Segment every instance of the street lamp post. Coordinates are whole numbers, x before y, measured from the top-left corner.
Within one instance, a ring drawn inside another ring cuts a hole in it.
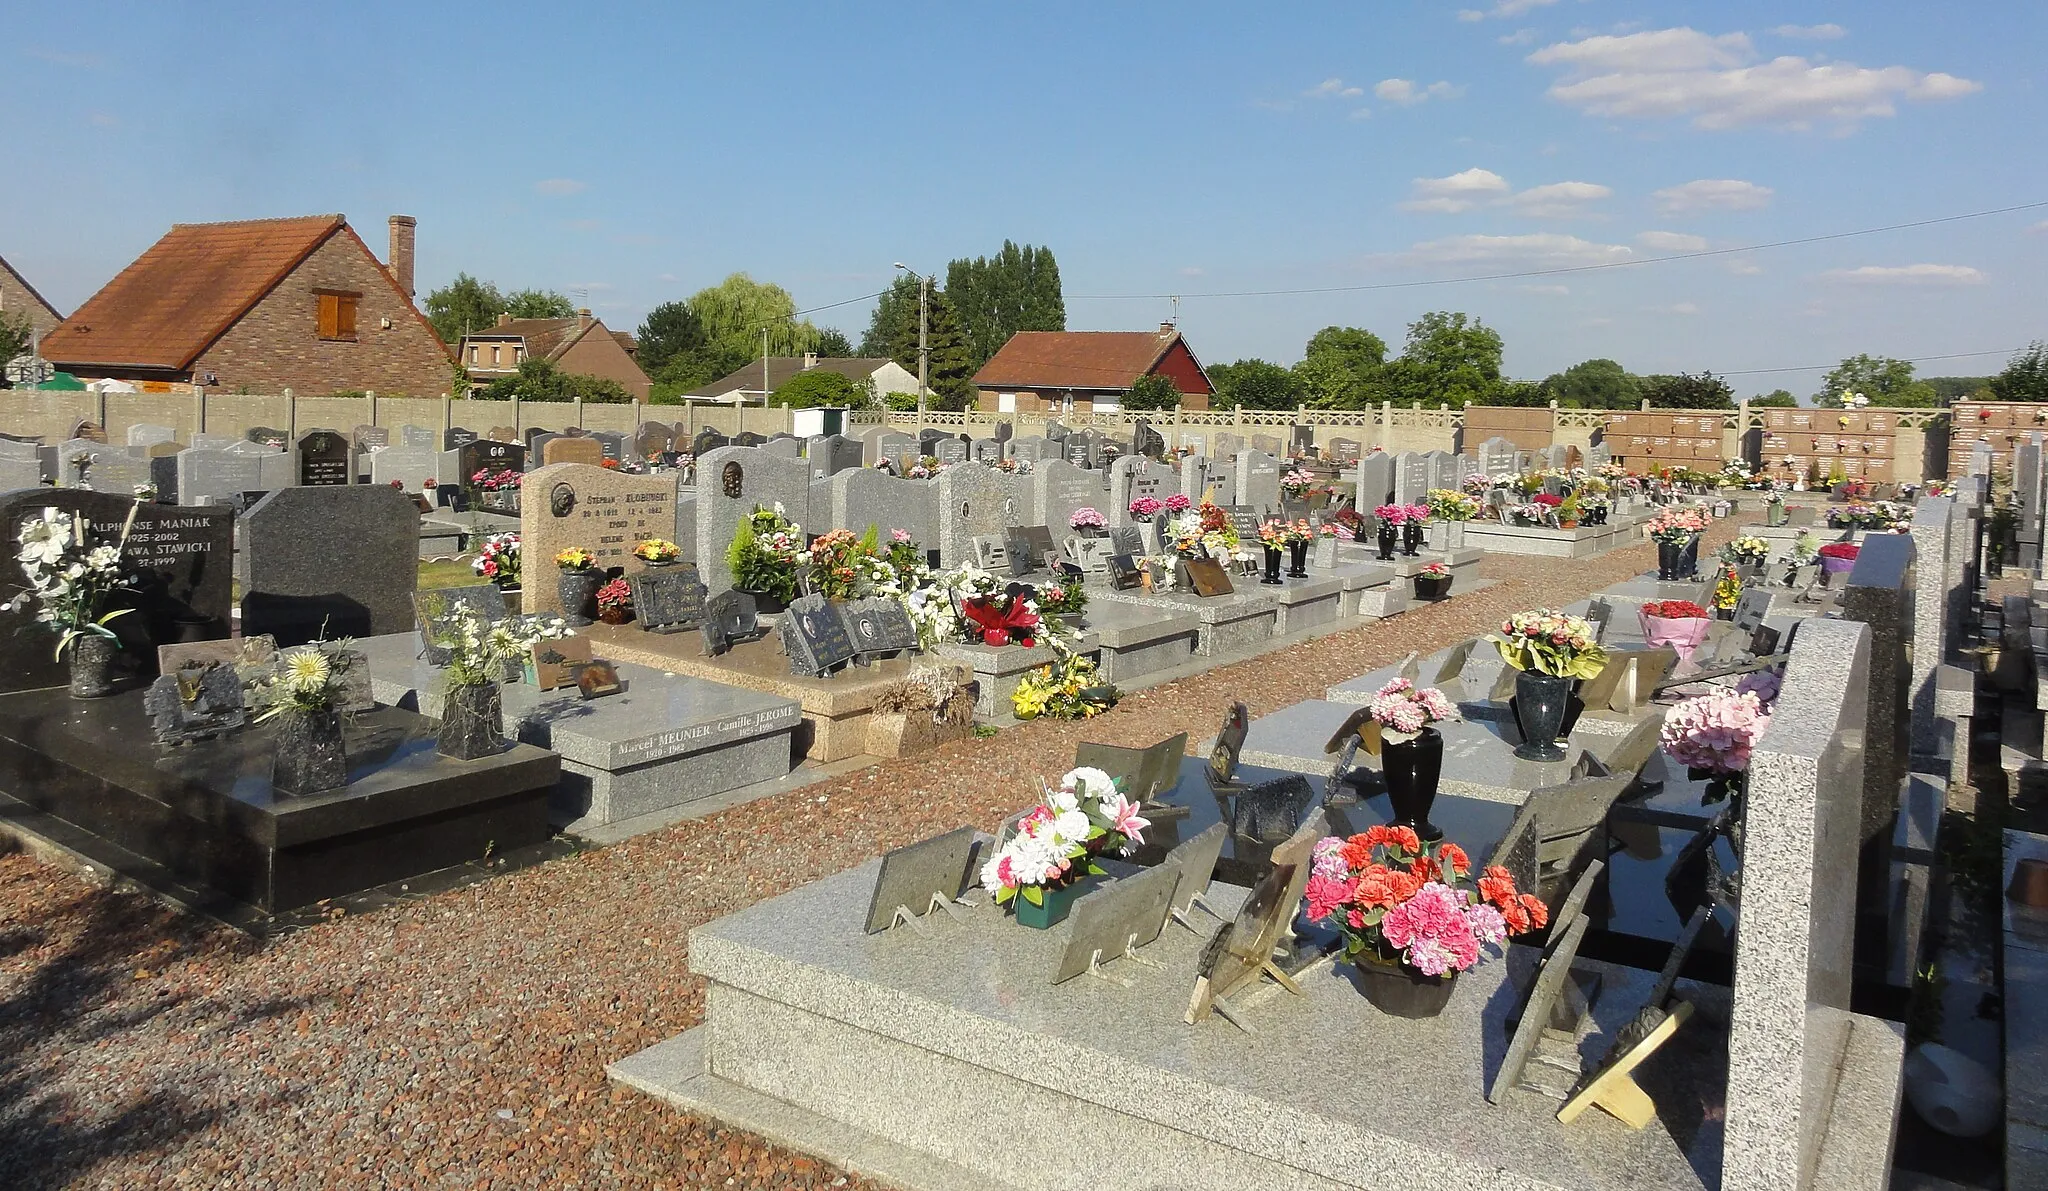
[[[919,282],[919,336],[918,411],[920,428],[922,428],[927,406],[929,349],[928,344],[928,318],[931,277],[917,272],[901,262],[895,262],[894,267],[909,274]]]

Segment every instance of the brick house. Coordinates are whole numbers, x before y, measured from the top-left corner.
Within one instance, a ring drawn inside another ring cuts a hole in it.
[[[146,391],[202,387],[276,394],[288,388],[307,396],[350,390],[425,397],[448,393],[455,375],[448,350],[412,301],[415,219],[400,215],[389,218],[389,266],[381,264],[341,214],[281,219],[177,225],[43,339],[43,356],[81,379],[107,378],[138,382]]]
[[[1172,380],[1182,396],[1182,409],[1207,410],[1215,389],[1176,326],[1163,322],[1157,332],[1116,332],[1024,331],[1015,333],[973,377],[980,409],[989,412],[1088,412],[1118,409],[1122,397],[1141,376],[1160,375]]]
[[[766,386],[764,390],[764,367],[762,359],[758,358],[724,378],[684,393],[688,399],[736,404],[765,403],[766,396],[799,373],[820,369],[837,373],[864,387],[870,387],[878,398],[893,393],[917,393],[916,375],[889,358],[821,357],[812,352],[800,357],[768,357],[766,361]]]
[[[637,345],[629,333],[611,331],[586,308],[573,317],[556,319],[515,319],[501,313],[494,328],[466,335],[459,346],[458,359],[474,380],[484,384],[515,374],[521,361],[536,359],[551,361],[562,371],[618,381],[637,401],[648,401],[652,383],[636,362]]]
[[[35,331],[45,335],[61,321],[61,316],[4,258],[0,258],[0,314],[12,319],[24,314]]]

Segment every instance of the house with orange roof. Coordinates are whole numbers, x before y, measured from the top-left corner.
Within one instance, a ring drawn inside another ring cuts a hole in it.
[[[463,336],[457,357],[472,378],[483,385],[516,374],[522,361],[547,360],[564,372],[616,380],[638,401],[648,401],[652,382],[636,362],[637,345],[630,333],[611,331],[586,308],[570,318],[516,319],[501,313],[495,326]]]
[[[1022,331],[1015,333],[973,377],[982,411],[1067,413],[1115,410],[1138,379],[1152,374],[1168,377],[1180,392],[1183,409],[1206,410],[1215,391],[1204,370],[1175,325],[1163,322],[1157,332]]]
[[[412,301],[416,221],[410,215],[389,217],[389,262],[380,262],[341,214],[175,226],[42,340],[43,358],[79,378],[134,381],[145,391],[185,390],[195,386],[269,394],[289,389],[305,397],[360,389],[391,396],[431,397],[448,393],[455,376],[450,352]]]
[[[46,334],[61,321],[61,317],[52,305],[43,298],[27,280],[4,259],[0,257],[0,317],[11,321],[24,318],[37,333]]]

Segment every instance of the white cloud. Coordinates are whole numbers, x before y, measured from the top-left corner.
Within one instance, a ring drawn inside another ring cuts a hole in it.
[[[1457,19],[1462,22],[1473,23],[1485,20],[1489,16],[1497,18],[1505,18],[1517,16],[1535,9],[1550,6],[1558,0],[1500,0],[1487,11],[1464,9],[1457,12]]]
[[[678,281],[679,277],[672,273],[666,273],[658,274],[657,280],[666,283],[673,283]]]
[[[1349,113],[1347,118],[1353,120],[1360,120],[1369,119],[1372,115],[1372,109],[1362,107],[1353,110]]]
[[[1462,23],[1475,23],[1485,20],[1486,13],[1477,10],[1465,9],[1457,11],[1457,19]]]
[[[1520,235],[1461,235],[1414,244],[1400,259],[1413,264],[1480,264],[1525,265],[1535,267],[1561,267],[1616,263],[1634,258],[1632,250],[1625,246],[1592,242],[1573,236],[1554,233],[1539,233]]]
[[[1526,292],[1545,295],[1556,296],[1568,295],[1571,291],[1567,285],[1527,285],[1520,287]]]
[[[2048,232],[2048,219],[2031,225],[2027,230],[2031,232]]]
[[[1532,218],[1576,218],[1589,214],[1586,204],[1612,196],[1612,189],[1603,185],[1577,181],[1567,181],[1536,186],[1516,193],[1509,202],[1515,213]]]
[[[1727,262],[1726,267],[1730,273],[1741,276],[1757,275],[1763,273],[1763,268],[1752,261],[1738,258]]]
[[[1925,73],[1901,66],[1874,69],[1838,62],[1817,63],[1800,56],[1782,56],[1760,64],[1748,36],[1739,33],[1716,36],[1685,27],[1614,36],[1602,35],[1547,46],[1527,56],[1531,63],[1560,67],[1566,73],[1547,90],[1551,98],[1597,116],[1644,119],[1689,118],[1697,128],[1725,129],[1754,125],[1802,131],[1822,122],[1846,131],[1865,118],[1892,116],[1899,98],[1923,101],[1951,99],[1983,90],[1980,83],[1939,72]]]
[[[1313,98],[1357,98],[1365,93],[1361,87],[1346,85],[1341,78],[1332,77],[1303,92],[1304,97]]]
[[[1664,312],[1676,315],[1688,316],[1699,314],[1699,308],[1696,304],[1689,302],[1680,302],[1664,308]]]
[[[1933,286],[1941,287],[1982,284],[1989,280],[1983,272],[1971,266],[1923,263],[1903,266],[1865,266],[1853,269],[1836,269],[1821,274],[1825,279],[1855,284]]]
[[[1647,250],[1666,253],[1687,253],[1704,251],[1710,246],[1704,237],[1692,234],[1663,231],[1646,231],[1636,236],[1636,242]]]
[[[1831,23],[1824,23],[1810,26],[1782,25],[1772,29],[1770,33],[1783,38],[1813,40],[1834,40],[1846,37],[1847,31],[1842,25]]]
[[[1505,196],[1511,189],[1506,180],[1493,172],[1475,167],[1444,178],[1417,178],[1413,180],[1411,198],[1401,204],[1401,209],[1420,212],[1455,213],[1471,209],[1482,202]]]
[[[1178,271],[1179,275],[1186,277],[1199,277],[1205,275],[1206,271],[1204,268],[1197,266],[1183,266]]]
[[[1669,214],[1708,210],[1752,210],[1767,206],[1774,193],[1773,189],[1743,180],[1727,179],[1702,179],[1652,192],[1660,211]]]
[[[1538,35],[1538,31],[1533,28],[1521,28],[1512,33],[1503,35],[1496,38],[1497,43],[1503,45],[1522,45],[1532,43]]]
[[[565,196],[580,193],[588,188],[588,184],[578,180],[563,178],[554,178],[536,182],[533,188],[537,194],[549,196]]]
[[[1380,99],[1405,106],[1421,103],[1433,98],[1445,99],[1455,98],[1462,93],[1463,89],[1441,80],[1424,86],[1412,80],[1388,78],[1375,85],[1374,94]]]

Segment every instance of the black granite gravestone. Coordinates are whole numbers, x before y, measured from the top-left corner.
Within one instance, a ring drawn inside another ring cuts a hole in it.
[[[822,595],[812,594],[791,602],[778,626],[784,650],[788,657],[792,673],[815,677],[821,676],[854,657],[855,647],[836,607]]]
[[[717,657],[728,651],[734,644],[752,640],[761,635],[753,594],[730,589],[711,597],[705,604],[702,628],[704,657]]]
[[[467,444],[478,440],[481,436],[475,431],[462,427],[452,427],[443,432],[443,450],[457,450]]]
[[[401,490],[378,486],[279,489],[256,504],[245,517],[243,632],[273,634],[282,647],[317,640],[403,632],[413,620],[412,597],[416,587],[420,513],[414,502]]]
[[[712,428],[706,428],[697,432],[692,441],[692,454],[700,458],[710,451],[730,445],[731,441],[726,435]]]
[[[229,636],[234,512],[226,507],[194,508],[136,503],[132,498],[77,489],[36,489],[0,494],[0,600],[10,599],[26,587],[26,578],[14,555],[22,523],[50,508],[83,515],[98,532],[116,537],[131,508],[137,510],[126,556],[136,577],[136,589],[116,595],[113,606],[135,609],[109,623],[123,643],[116,663],[138,676],[156,675],[156,644],[221,639]],[[67,666],[53,658],[57,639],[36,625],[33,605],[19,613],[0,611],[0,692],[59,686],[68,682]]]
[[[694,564],[679,564],[674,566],[645,570],[627,576],[636,619],[645,630],[656,632],[676,632],[699,627],[705,619],[706,588]]]
[[[298,440],[298,483],[302,486],[325,486],[348,485],[354,481],[353,451],[347,438],[331,430],[313,430]]]

